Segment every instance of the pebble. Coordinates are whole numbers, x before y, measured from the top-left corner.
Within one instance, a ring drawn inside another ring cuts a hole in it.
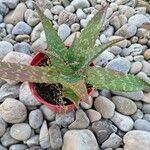
[[[113,98],[112,96],[112,101],[115,105],[117,111],[121,113],[121,114],[128,115],[128,116],[133,114],[137,111],[137,107],[135,103],[131,100],[127,98],[119,96],[114,96]]]
[[[144,114],[143,119],[149,122],[150,124],[150,114]],[[141,117],[140,119],[142,119]]]
[[[40,128],[41,124],[42,126],[43,120],[43,115],[40,109],[36,109],[36,110],[31,111],[29,115],[29,122],[30,126],[34,129],[36,129]]]
[[[24,35],[17,35],[15,39],[17,43],[18,42],[22,42],[22,41],[26,42],[30,42],[30,36],[26,34],[22,34]]]
[[[29,124],[25,123],[20,123],[18,124],[14,124],[10,129],[10,135],[15,139],[21,141],[29,139],[29,138],[31,135],[31,126],[30,128]]]
[[[3,120],[1,116],[0,117],[0,138],[6,131],[7,123]]]
[[[0,13],[0,23],[4,22],[3,21],[3,17]]]
[[[101,121],[97,121],[92,124],[92,128],[91,128],[92,130],[95,134],[97,138],[97,140],[100,145],[109,138],[109,137],[112,133],[117,132],[117,128],[110,122],[106,120],[99,120]]]
[[[17,98],[19,95],[19,90],[20,86],[18,85],[10,85],[6,83],[2,85],[0,89],[0,102],[2,102],[7,98],[11,97],[12,98]]]
[[[93,109],[88,109],[86,112],[89,119],[91,123],[96,122],[94,121],[99,121],[101,118],[101,114],[97,111]]]
[[[16,10],[11,11],[5,16],[4,21],[6,23],[12,24],[15,25],[20,21],[23,21],[24,17],[24,14],[27,9],[26,5],[23,3],[19,3],[15,9]]]
[[[0,3],[0,13],[3,17],[4,16],[8,13],[9,10],[7,6],[1,2]]]
[[[149,49],[145,51],[144,54],[144,59],[146,60],[150,60],[150,49]]]
[[[49,146],[50,148],[50,137],[48,131],[47,123],[48,122],[44,121],[40,130],[39,141],[40,139],[40,146],[44,149],[48,148]]]
[[[135,131],[131,131],[129,132],[124,136],[123,141],[125,143],[124,150],[149,150],[150,144],[149,137],[150,139],[150,132],[138,130],[133,130]]]
[[[44,105],[43,104],[40,108],[41,112],[42,111],[44,118],[48,121],[54,121],[55,119],[56,113],[54,112]]]
[[[115,149],[119,147],[120,145],[121,147],[122,142],[122,138],[117,135],[118,134],[112,133],[108,139],[103,143],[102,142],[102,146],[100,146],[104,149],[109,148]]]
[[[0,149],[3,150],[7,150],[7,149],[0,144]]]
[[[135,129],[138,130],[150,131],[150,123],[148,121],[141,119],[139,119],[135,121],[134,126]]]
[[[136,62],[132,63],[130,70],[131,75],[132,74],[136,74],[139,73],[142,69],[143,66],[141,62]]]
[[[60,149],[58,148],[62,147],[63,142],[62,139],[60,128],[58,125],[53,125],[49,128],[50,142],[50,146],[54,149]]]
[[[6,24],[6,30],[8,34],[11,34],[14,27],[12,24]]]
[[[59,15],[58,19],[58,23],[59,25],[64,24],[68,24],[66,25],[70,26],[74,23],[78,21],[78,19],[76,15],[70,12],[68,12],[65,10],[63,10]]]
[[[7,128],[6,132],[4,134],[1,138],[0,140],[2,145],[6,147],[11,146],[11,145],[19,143],[19,141],[13,138],[10,134],[10,128]]]
[[[137,27],[135,25],[125,24],[118,30],[117,30],[115,34],[119,36],[121,36],[125,38],[130,38],[135,35],[137,31]]]
[[[76,23],[75,23],[71,25],[71,30],[72,32],[76,32],[80,30],[80,24]]]
[[[121,53],[122,49],[120,47],[116,46],[111,46],[113,47],[108,48],[108,51],[112,53],[117,56],[118,55]]]
[[[69,125],[69,129],[84,129],[88,127],[90,122],[85,112],[81,109],[80,109],[76,111],[76,118],[74,122],[73,122]]]
[[[0,41],[0,58],[2,58],[8,54],[9,52],[13,51],[13,45],[10,43],[6,41]]]
[[[29,25],[22,21],[21,21],[19,22],[15,25],[15,26],[12,31],[12,34],[16,35],[29,34],[32,32],[32,29]]]
[[[43,50],[47,48],[47,42],[41,38],[37,39],[32,45],[32,48],[35,53],[39,51],[39,49],[43,49]]]
[[[49,9],[47,9],[44,11],[44,15],[50,20],[53,20],[53,15]]]
[[[39,23],[40,22],[37,12],[34,11],[30,9],[27,9],[24,15],[25,19],[25,20],[29,26],[30,25],[32,27],[33,27]]]
[[[51,8],[51,12],[56,15],[59,15],[61,11],[62,12],[64,9],[64,7],[60,5],[57,5]]]
[[[138,26],[136,27],[140,27],[145,23],[150,23],[150,19],[146,16],[142,14],[137,14],[133,15],[133,16],[129,18],[128,23],[130,24]]]
[[[111,121],[121,130],[125,132],[127,132],[131,130],[132,130],[132,129],[134,125],[134,123],[132,119],[131,118],[131,117],[123,115],[117,112],[116,111],[114,115],[111,119]]]
[[[126,56],[130,55],[133,56],[140,55],[143,51],[143,46],[140,44],[132,44],[129,48],[125,49],[124,48],[124,52],[123,50],[122,53],[123,51],[122,56]]]
[[[143,97],[142,101],[146,103],[150,103],[150,92],[146,92],[148,93],[144,93],[144,97]]]
[[[63,41],[67,39],[66,38],[70,35],[71,31],[70,27],[66,24],[61,24],[58,29],[58,34],[59,36]]]
[[[6,122],[14,124],[12,123],[19,123],[25,121],[25,120],[27,116],[27,111],[25,106],[24,105],[24,104],[17,100],[12,98],[7,98],[0,106],[1,116]]]
[[[95,137],[93,133],[89,130],[85,129],[86,130],[71,130],[66,132],[64,136],[64,143],[62,149],[63,150],[71,150],[69,149],[76,150],[99,150],[99,147]]]
[[[66,127],[70,125],[75,119],[75,112],[73,111],[69,112],[63,113],[58,113],[56,114],[56,118],[55,119],[57,124],[61,126]]]
[[[25,143],[30,147],[35,145],[39,145],[39,135],[35,135],[33,136],[26,141]]]
[[[134,121],[140,119],[144,118],[143,117],[143,112],[139,109],[135,112],[137,113],[135,113],[131,116]]]
[[[20,42],[22,43],[18,43],[14,45],[14,50],[17,52],[24,53],[30,55],[31,55],[32,49],[30,45],[31,44],[29,44],[25,42]]]
[[[121,72],[126,74],[127,73],[129,72],[131,64],[130,63],[126,58],[120,57],[115,59],[114,59],[107,64],[106,67],[106,68]]]
[[[76,14],[79,20],[80,19],[81,20],[82,19],[86,19],[87,15],[85,14],[81,8],[79,8],[78,10],[77,8]]]
[[[109,62],[115,58],[114,54],[108,51],[104,51],[99,57],[98,56],[96,60],[95,60],[97,65],[104,66],[106,66],[108,63]]]
[[[19,100],[27,106],[36,106],[40,105],[40,102],[39,102],[35,99],[31,93],[31,90],[30,92],[28,84],[29,83],[25,82],[20,86],[19,95]]]
[[[101,114],[103,118],[107,119],[112,117],[114,115],[115,105],[107,98],[103,96],[100,96],[96,98],[94,104],[96,110]]]
[[[3,5],[4,4],[11,9],[14,9],[17,5],[19,2],[19,0],[12,0],[14,1],[8,0],[2,0]]]
[[[69,5],[66,7],[65,8],[66,11],[74,13],[75,11],[75,10],[74,6],[70,5]]]
[[[9,150],[26,150],[28,148],[27,145],[23,144],[16,144],[11,146],[10,145]]]
[[[150,114],[150,104],[144,103],[142,108],[142,112],[146,114]]]
[[[111,18],[110,22],[110,26],[111,25],[116,29],[114,30],[118,30],[121,26],[121,24],[118,16],[113,16],[115,17]]]
[[[143,72],[148,76],[150,76],[150,63],[149,63],[146,61],[142,61],[143,66],[142,71]]]
[[[81,0],[83,1],[78,0],[74,0],[69,4],[75,7],[74,8],[78,9],[79,8],[88,8],[90,6],[90,2],[89,4],[88,0]]]
[[[31,42],[33,42],[40,38],[40,35],[43,30],[43,27],[41,23],[40,23],[34,27],[31,34]]]

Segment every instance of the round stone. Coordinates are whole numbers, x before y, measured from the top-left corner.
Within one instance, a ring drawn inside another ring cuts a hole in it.
[[[108,119],[109,118],[110,118],[114,115],[115,105],[107,98],[103,96],[100,96],[96,98],[94,104],[94,105],[96,109],[103,117],[104,118]]]
[[[130,72],[131,74],[135,74],[139,73],[142,69],[142,63],[140,62],[135,62],[131,65]]]
[[[137,110],[137,107],[135,103],[131,100],[127,98],[119,96],[114,96],[113,98],[112,96],[112,101],[115,105],[116,106],[116,110],[122,114],[126,115],[130,115],[134,114]]]
[[[121,114],[117,112],[116,111],[114,115],[111,119],[111,121],[121,130],[125,132],[127,132],[131,130],[132,130],[132,129],[134,125],[134,123],[132,119],[131,118],[131,117],[124,115]]]
[[[15,124],[11,127],[10,131],[10,135],[15,139],[21,141],[29,139],[29,138],[31,135],[31,126],[30,128],[29,124],[25,123],[21,123],[19,124]]]
[[[124,150],[149,150],[150,144],[150,139],[149,141],[150,137],[150,132],[138,130],[133,130],[135,131],[131,131],[126,134],[123,139],[124,145],[125,143]]]
[[[10,43],[6,41],[0,41],[0,58],[2,58],[8,54],[9,52],[13,51],[13,45]]]
[[[17,35],[30,34],[32,31],[32,29],[29,25],[22,21],[21,21],[19,22],[18,22],[15,26],[12,31],[12,34]]]
[[[124,73],[128,73],[130,69],[131,64],[130,63],[126,58],[120,57],[115,59],[114,59],[107,64],[106,68],[110,69]]]
[[[60,12],[64,10],[64,7],[59,5],[57,5],[51,8],[51,12],[56,15],[60,14]]]
[[[0,117],[0,138],[6,131],[7,123]]]
[[[42,110],[37,109],[32,111],[31,111],[29,115],[29,122],[30,126],[34,129],[36,129],[40,128],[41,124],[42,126],[43,120],[43,115],[41,111]]]
[[[70,27],[68,25],[64,24],[63,24],[59,26],[58,30],[58,34],[59,36],[63,41],[70,35],[71,31]]]
[[[7,98],[1,105],[0,107],[2,119],[3,118],[6,122],[11,123],[19,123],[25,121],[25,120],[27,116],[27,111],[25,106],[24,105],[24,104],[17,100],[12,98]]]
[[[145,60],[150,60],[150,49],[149,49],[144,52],[144,56]]]

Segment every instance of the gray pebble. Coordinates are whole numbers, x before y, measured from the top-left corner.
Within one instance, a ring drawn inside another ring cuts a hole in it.
[[[148,121],[141,119],[139,119],[135,121],[134,126],[135,129],[138,130],[150,131],[150,123]]]
[[[3,120],[1,116],[0,117],[0,137],[2,137],[2,136],[6,131],[7,123]]]
[[[137,31],[137,27],[135,25],[125,24],[118,30],[117,31],[115,34],[119,36],[121,36],[125,38],[130,38],[135,35]]]
[[[2,1],[5,5],[11,9],[14,9],[17,5],[19,2],[19,0],[12,0],[14,1],[10,0],[2,0]]]
[[[51,8],[51,12],[56,15],[60,14],[60,12],[64,10],[64,7],[60,5],[57,5]]]
[[[143,66],[141,62],[135,62],[133,63],[132,64],[130,70],[131,75],[132,74],[136,74],[140,72]]]
[[[30,126],[34,129],[36,129],[40,128],[41,124],[42,126],[43,120],[43,115],[40,109],[36,109],[36,110],[31,111],[29,115],[29,122]]]
[[[21,123],[19,124],[15,124],[11,127],[10,131],[10,135],[15,139],[21,141],[29,139],[31,135],[31,126],[30,128],[29,124],[25,123]]]
[[[76,32],[80,30],[80,24],[76,23],[75,23],[71,25],[71,30],[72,32]]]
[[[139,109],[131,116],[133,120],[142,119],[143,117],[143,112]]]
[[[0,140],[2,145],[6,147],[11,146],[11,145],[19,143],[19,141],[13,138],[10,134],[10,128],[7,128],[6,132],[4,134],[1,138]]]
[[[118,134],[112,133],[108,139],[103,143],[102,144],[102,148],[106,150],[108,148],[116,149],[117,148],[122,144],[122,138],[117,135]]]
[[[71,31],[70,27],[68,25],[64,24],[63,24],[59,26],[58,30],[58,34],[59,36],[63,41],[70,35]]]
[[[26,54],[31,55],[32,49],[30,45],[31,44],[29,44],[25,42],[20,42],[22,43],[18,43],[14,45],[14,50],[17,52],[25,53]]]
[[[9,150],[25,150],[29,147],[27,145],[23,144],[14,144],[16,145],[11,145],[9,148]]]
[[[143,23],[150,23],[150,19],[146,16],[142,14],[135,14],[137,15],[133,15],[133,16],[129,18],[128,23],[134,25],[136,25],[138,27],[142,26]]]
[[[81,0],[83,1],[79,0],[73,0],[70,5],[74,6],[76,9],[81,8],[88,8],[90,5],[91,4],[87,1],[89,0]]]
[[[19,22],[18,22],[15,26],[12,31],[12,34],[17,35],[30,34],[32,31],[32,29],[29,25],[22,21],[21,21]]]
[[[87,15],[85,14],[81,8],[77,9],[76,13],[77,17],[81,20],[82,19],[86,19]]]
[[[1,105],[1,116],[6,122],[11,123],[19,123],[25,121],[25,120],[27,116],[27,111],[25,105],[19,101],[15,99],[11,98],[7,98]]]
[[[6,41],[0,41],[0,58],[2,58],[8,54],[9,52],[13,51],[13,45],[10,43]]]
[[[25,143],[30,147],[35,145],[39,145],[39,135],[35,135],[33,136],[26,141]]]
[[[3,17],[4,16],[8,13],[9,9],[6,5],[1,2],[0,3],[0,13]]]
[[[121,53],[122,49],[120,47],[116,46],[111,46],[113,47],[108,48],[108,51],[112,53],[117,56],[118,55]]]
[[[143,113],[148,114],[150,114],[150,104],[144,103],[142,109]]]
[[[128,73],[130,69],[131,64],[130,63],[126,58],[120,57],[115,59],[114,59],[107,64],[106,68],[110,69],[124,73]]]
[[[50,144],[53,149],[57,149],[61,147],[63,143],[60,129],[58,125],[52,125],[49,129],[50,140]]]
[[[121,130],[125,132],[127,132],[131,130],[132,130],[134,123],[132,119],[131,118],[131,117],[124,115],[121,114],[117,112],[116,111],[114,115],[111,119],[111,121]]]
[[[55,119],[57,124],[61,126],[66,127],[72,123],[75,119],[75,112],[73,111],[65,113],[57,113],[56,115],[56,119]]]
[[[40,110],[41,110],[43,114],[45,119],[48,121],[53,121],[55,119],[56,113],[54,112],[44,105],[43,104],[40,108]]]

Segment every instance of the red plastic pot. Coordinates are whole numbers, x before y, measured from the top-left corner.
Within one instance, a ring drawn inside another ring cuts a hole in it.
[[[40,96],[36,90],[35,87],[34,83],[29,82],[29,84],[28,82],[29,88],[32,94],[35,98],[37,100],[46,106],[50,109],[55,112],[67,112],[71,111],[75,109],[75,105],[73,103],[66,105],[65,106],[65,107],[61,105],[57,105],[55,104],[49,103]],[[33,66],[37,66],[43,61],[46,59],[45,54],[39,53],[37,53],[33,58],[30,64]],[[92,89],[88,89],[88,95],[91,96],[94,90],[94,88],[90,88]],[[93,63],[92,67],[94,65]]]

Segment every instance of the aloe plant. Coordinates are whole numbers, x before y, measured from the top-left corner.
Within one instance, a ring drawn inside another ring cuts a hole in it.
[[[50,60],[50,65],[46,66],[29,66],[25,65],[2,62],[0,62],[0,77],[5,79],[9,79],[22,82],[26,81],[36,83],[45,83],[49,84],[53,83],[55,84],[60,83],[63,87],[63,96],[60,97],[62,100],[64,96],[77,105],[81,99],[85,101],[88,97],[87,89],[86,85],[89,84],[95,88],[104,89],[108,89],[118,91],[129,91],[127,92],[149,89],[149,85],[141,79],[135,76],[131,75],[124,74],[103,68],[99,67],[90,67],[90,65],[96,57],[109,47],[123,39],[115,40],[111,41],[105,44],[99,46],[95,46],[95,42],[98,36],[102,31],[105,18],[106,10],[102,10],[97,12],[97,13],[91,20],[85,29],[81,33],[80,37],[75,39],[75,40],[70,48],[66,48],[56,32],[48,18],[43,14],[39,7],[35,3],[35,7],[39,15],[39,17],[43,25],[47,40],[48,47],[47,51],[43,50],[41,51],[47,55]]]

